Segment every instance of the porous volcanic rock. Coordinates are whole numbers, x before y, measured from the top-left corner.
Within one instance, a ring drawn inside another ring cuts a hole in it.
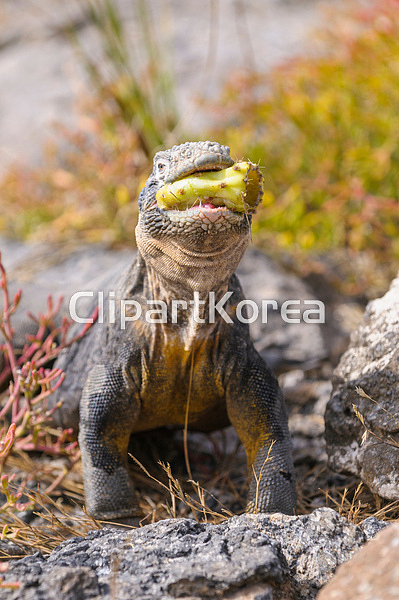
[[[207,598],[274,600],[309,600],[315,598],[317,591],[331,577],[337,566],[350,558],[368,539],[363,529],[350,523],[331,509],[316,509],[312,514],[296,517],[278,514],[271,515],[261,514],[236,516],[218,525],[201,524],[189,519],[169,519],[134,530],[107,528],[90,532],[86,538],[73,538],[64,542],[45,558],[40,553],[12,562],[4,576],[6,582],[20,582],[19,590],[0,589],[0,599],[17,600],[82,600],[98,598],[147,600],[155,598],[162,600],[184,597],[196,600]],[[376,521],[368,531],[376,531],[385,525]]]
[[[399,523],[395,523],[386,528],[377,535],[375,539],[369,542],[350,560],[338,568],[337,572],[331,580],[319,594],[316,600],[397,600],[399,596]]]
[[[399,496],[399,422],[398,418],[399,378],[399,276],[393,282],[388,292],[382,298],[369,302],[362,320],[352,335],[349,348],[343,356],[334,374],[332,395],[325,412],[326,440],[330,466],[335,470],[352,473],[359,476],[373,492],[385,498],[396,500]],[[359,412],[364,418],[364,426],[356,415],[352,405],[356,405]],[[359,386],[369,397],[360,396],[356,390]],[[365,427],[370,431],[364,440]]]

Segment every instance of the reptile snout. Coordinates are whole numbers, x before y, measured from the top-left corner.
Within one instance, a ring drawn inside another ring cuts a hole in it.
[[[197,172],[220,170],[233,165],[234,161],[230,157],[220,153],[208,152],[187,159],[176,165],[175,169],[170,172],[168,177],[165,179],[165,183],[173,183],[173,182]]]
[[[198,242],[206,235],[211,244],[211,234],[216,234],[217,238],[224,232],[234,231],[239,236],[248,235],[250,229],[251,217],[262,197],[262,185],[263,179],[258,166],[249,162],[235,163],[229,154],[231,149],[216,142],[188,142],[155,154],[153,172],[147,183],[142,196],[139,224],[141,231],[155,237],[163,236],[176,237],[176,241],[187,236],[198,236]],[[221,245],[222,239],[215,238],[214,244]]]

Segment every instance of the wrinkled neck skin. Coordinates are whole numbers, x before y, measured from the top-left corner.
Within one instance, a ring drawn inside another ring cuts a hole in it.
[[[216,303],[228,290],[229,281],[236,269],[250,241],[250,230],[243,232],[228,231],[220,234],[216,233],[200,234],[194,232],[189,236],[166,236],[157,238],[150,235],[141,227],[140,218],[136,230],[136,240],[139,251],[146,265],[147,283],[152,299],[164,301],[168,307],[168,314],[172,300],[186,301],[188,305],[186,323],[178,327],[179,335],[184,337],[184,348],[190,351],[196,339],[211,335],[221,318],[217,313],[215,324],[194,322],[194,309],[190,303],[194,297],[194,292],[197,292],[200,300],[204,300],[206,304],[201,304],[199,316],[206,319],[209,308],[209,293],[214,291]],[[170,338],[170,327],[176,328],[176,324],[168,327],[163,327],[166,338]]]

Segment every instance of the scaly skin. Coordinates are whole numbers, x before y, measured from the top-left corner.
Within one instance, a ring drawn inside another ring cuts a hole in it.
[[[115,325],[96,323],[84,338],[59,359],[58,366],[66,370],[66,378],[53,402],[63,400],[64,404],[58,415],[62,426],[80,426],[79,439],[82,455],[87,511],[94,517],[105,519],[125,518],[135,514],[134,485],[128,473],[127,456],[129,439],[132,434],[165,426],[183,428],[188,400],[191,364],[193,369],[188,421],[189,428],[207,431],[233,424],[246,450],[250,477],[248,510],[292,513],[295,506],[295,488],[286,410],[277,381],[250,342],[248,325],[240,322],[236,314],[236,306],[244,296],[234,272],[250,240],[251,216],[206,204],[187,211],[163,210],[156,203],[156,193],[162,186],[199,171],[229,168],[233,163],[228,148],[209,142],[185,143],[155,154],[153,171],[140,195],[136,238],[139,252],[135,263],[110,288],[116,290],[117,299],[134,300],[146,311],[148,299],[163,300],[167,305],[168,323],[149,323],[143,318],[127,323],[123,331],[119,326],[120,312],[118,307]],[[209,292],[214,292],[217,303],[228,290],[232,295],[223,307],[230,319],[229,323],[216,312],[215,323],[208,322]],[[172,299],[186,301],[189,309],[177,308],[177,323],[172,323]],[[197,316],[190,302],[195,291],[204,302]]]

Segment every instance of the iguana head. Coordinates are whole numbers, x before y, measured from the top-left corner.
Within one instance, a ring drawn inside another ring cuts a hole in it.
[[[242,203],[243,193],[237,192],[237,203],[233,203],[234,195],[230,181],[239,179],[243,190],[248,182],[245,171],[239,178],[239,166],[234,164],[228,147],[215,142],[188,142],[157,153],[154,158],[153,170],[139,198],[139,219],[136,231],[136,238],[139,250],[145,259],[151,262],[156,269],[160,269],[169,274],[178,269],[178,265],[204,268],[208,266],[214,269],[223,268],[231,277],[250,239],[251,215],[261,197],[261,176],[256,166],[252,165],[257,171],[257,182],[251,189],[251,206]],[[225,168],[231,173],[224,177]],[[214,186],[221,190],[219,197]]]

